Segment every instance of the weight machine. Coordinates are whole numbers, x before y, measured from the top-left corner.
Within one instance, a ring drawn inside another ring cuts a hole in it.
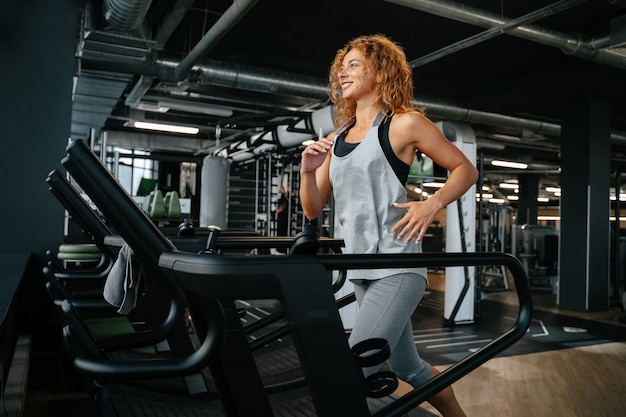
[[[559,266],[559,261],[558,257],[559,247],[559,234],[556,228],[550,226],[530,225],[527,224],[513,227],[515,238],[512,240],[515,244],[512,253],[520,259],[524,268],[527,273],[531,289],[538,290],[550,290],[553,294],[557,294],[559,274],[558,272]]]

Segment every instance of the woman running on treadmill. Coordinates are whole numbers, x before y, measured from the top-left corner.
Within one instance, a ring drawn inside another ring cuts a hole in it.
[[[420,253],[422,239],[438,211],[462,196],[478,180],[477,170],[461,151],[444,137],[438,128],[412,103],[413,93],[412,70],[401,47],[383,34],[355,38],[338,51],[330,69],[330,97],[335,106],[335,121],[336,131],[306,147],[302,154],[300,196],[305,215],[310,219],[318,218],[332,193],[334,200],[335,219],[338,223],[345,242],[345,253]],[[388,364],[400,379],[416,388],[440,372],[420,358],[414,343],[411,316],[422,298],[427,282],[427,268],[392,268],[348,271],[348,278],[354,285],[358,308],[358,312],[349,340],[350,347],[369,338],[385,338],[392,351]],[[416,152],[422,152],[450,173],[444,186],[426,201],[408,201],[405,185]],[[450,386],[428,400],[444,417],[465,416]],[[365,377],[375,372],[377,368],[365,368]]]

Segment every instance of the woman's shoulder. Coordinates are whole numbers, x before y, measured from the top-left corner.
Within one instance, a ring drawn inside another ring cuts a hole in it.
[[[413,111],[400,112],[394,113],[392,117],[392,125],[397,129],[402,129],[400,130],[408,129],[413,130],[432,123],[424,114],[418,110],[411,110]]]

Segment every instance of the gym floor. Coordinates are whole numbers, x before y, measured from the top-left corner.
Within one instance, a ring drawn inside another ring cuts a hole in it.
[[[626,342],[601,343],[573,348],[545,351],[515,356],[495,357],[454,384],[453,388],[468,417],[555,417],[614,417],[626,415]],[[534,309],[538,310],[581,318],[600,323],[616,325],[616,329],[626,336],[626,325],[619,320],[626,314],[619,305],[603,312],[583,313],[561,310],[556,305],[556,296],[548,292],[534,291],[533,295]],[[514,292],[506,291],[489,294],[488,299],[505,303],[517,304]],[[429,279],[431,289],[444,290],[444,274],[430,274]],[[424,403],[423,408],[439,415],[430,405]],[[447,365],[436,367],[442,371]]]

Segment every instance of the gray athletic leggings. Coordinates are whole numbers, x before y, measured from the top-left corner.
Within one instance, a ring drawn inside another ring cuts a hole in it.
[[[416,387],[428,380],[431,376],[432,367],[420,357],[414,344],[413,331],[411,323],[411,317],[423,296],[426,285],[426,280],[422,275],[413,273],[403,273],[375,280],[353,280],[358,308],[356,320],[349,338],[349,345],[353,346],[363,340],[373,338],[383,338],[387,340],[391,349],[391,356],[387,362],[390,368],[401,379]],[[366,377],[376,372],[381,366],[365,368],[363,372]]]

